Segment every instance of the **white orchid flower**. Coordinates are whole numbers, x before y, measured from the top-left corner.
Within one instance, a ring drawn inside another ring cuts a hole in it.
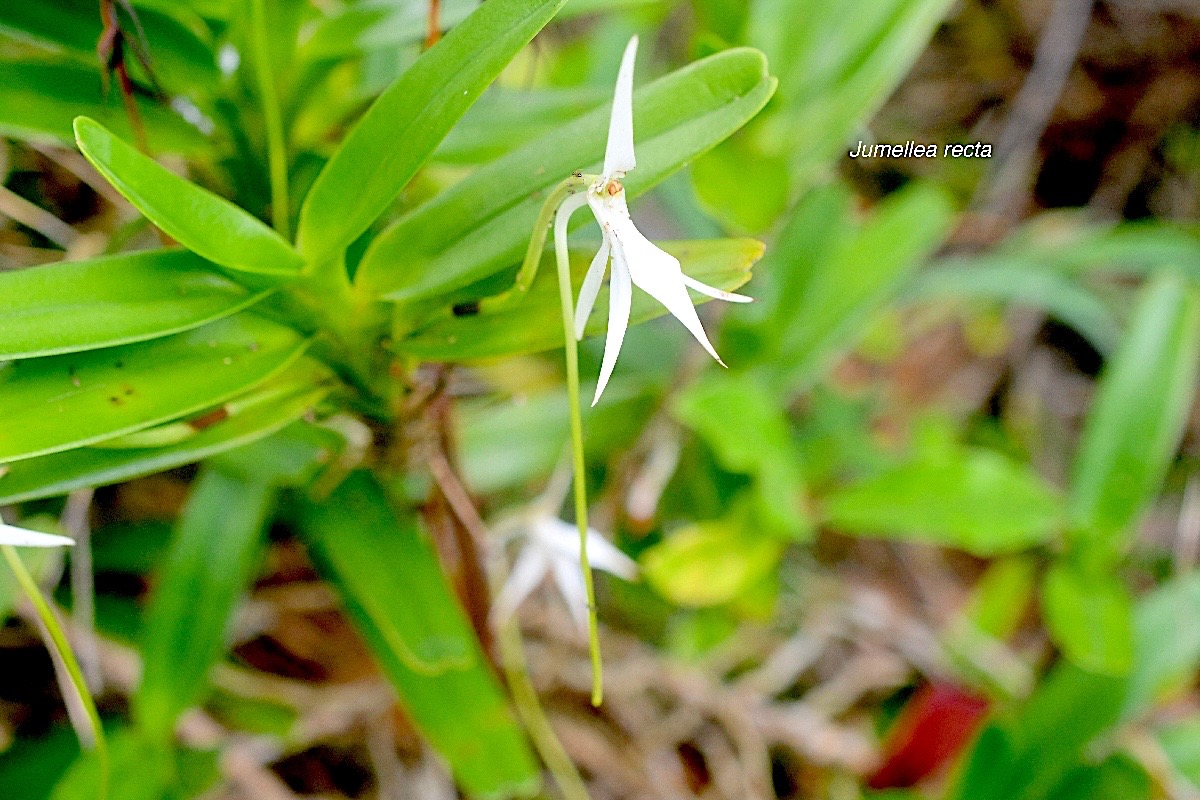
[[[638,39],[634,35],[625,50],[617,79],[602,174],[594,179],[583,194],[570,196],[560,207],[555,220],[555,247],[565,253],[568,218],[576,210],[588,204],[602,230],[603,241],[588,270],[580,291],[574,317],[576,339],[581,339],[601,286],[609,261],[613,264],[610,282],[608,329],[600,376],[592,406],[598,401],[612,373],[629,323],[633,285],[637,286],[660,303],[685,326],[710,355],[724,366],[706,334],[688,292],[688,288],[717,299],[734,302],[751,302],[752,298],[720,290],[697,281],[683,273],[679,261],[647,239],[637,228],[631,219],[621,179],[635,167],[632,102],[634,65]]]
[[[588,603],[584,578],[580,568],[580,537],[577,527],[558,518],[555,513],[564,500],[567,486],[563,474],[558,474],[551,482],[551,486],[521,514],[507,520],[496,527],[505,540],[522,535],[526,540],[515,560],[508,577],[495,599],[491,613],[494,625],[501,625],[514,617],[518,608],[549,575],[554,581],[567,606],[571,616],[582,631],[586,631],[588,624]],[[638,578],[638,565],[612,544],[598,531],[588,528],[586,545],[591,566],[630,581]]]
[[[65,546],[70,546],[74,544],[74,540],[65,536],[38,532],[10,525],[0,522],[0,545],[7,545],[21,547],[32,547],[45,548]]]

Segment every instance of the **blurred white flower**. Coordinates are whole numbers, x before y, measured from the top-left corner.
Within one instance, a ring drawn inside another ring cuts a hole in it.
[[[0,545],[8,545],[22,547],[32,547],[45,548],[65,546],[70,546],[74,544],[74,540],[65,536],[38,532],[10,525],[0,522]]]
[[[577,526],[557,518],[556,513],[565,498],[565,483],[561,474],[555,476],[546,492],[522,513],[503,522],[495,528],[505,542],[518,536],[525,538],[507,579],[495,599],[491,613],[494,625],[500,626],[515,616],[518,608],[543,581],[548,575],[552,577],[573,618],[582,631],[587,631],[588,609],[585,583],[580,567],[580,538]],[[638,578],[637,564],[612,544],[599,532],[589,528],[587,534],[587,550],[591,566],[630,581]]]
[[[724,366],[704,331],[687,290],[691,289],[714,298],[734,302],[750,302],[752,298],[720,290],[697,281],[684,274],[677,259],[648,240],[637,228],[631,219],[621,179],[635,167],[632,102],[634,64],[638,40],[635,35],[627,45],[617,78],[602,175],[595,178],[584,193],[569,197],[559,208],[555,222],[555,247],[565,253],[568,218],[576,210],[587,204],[602,229],[603,241],[586,274],[579,296],[574,318],[576,338],[581,339],[611,258],[612,265],[609,301],[609,322],[601,371],[592,405],[598,401],[612,373],[629,323],[633,285],[637,286],[659,302],[686,327],[711,356]]]

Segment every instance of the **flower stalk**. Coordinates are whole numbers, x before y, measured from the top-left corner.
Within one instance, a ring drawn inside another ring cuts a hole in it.
[[[110,767],[105,736],[95,703],[82,670],[56,616],[12,544],[2,544],[0,549],[11,571],[29,600],[45,635],[47,646],[61,665],[71,686],[64,687],[64,695],[70,689],[74,690],[85,713],[91,739],[89,743],[84,736],[80,737],[85,747],[89,746],[95,751],[100,771],[100,785],[96,796],[102,800],[108,797],[110,778]]]

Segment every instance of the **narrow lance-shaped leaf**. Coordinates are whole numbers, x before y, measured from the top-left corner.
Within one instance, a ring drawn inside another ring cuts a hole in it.
[[[318,176],[300,211],[298,244],[310,261],[321,262],[332,258],[363,233],[390,204],[465,111],[517,53],[552,17],[565,0],[507,0],[484,3],[418,60],[376,100],[351,131]]]
[[[82,447],[7,464],[0,478],[0,501],[2,505],[67,494],[75,489],[109,485],[195,462],[266,436],[297,420],[321,401],[329,391],[330,374],[327,368],[307,358],[301,358],[296,364],[248,393],[232,399],[187,421],[170,425],[190,427],[195,433],[163,446],[112,448]]]
[[[1174,271],[1157,274],[1140,293],[1127,334],[1102,375],[1073,467],[1070,503],[1071,520],[1078,543],[1101,560],[1121,552],[1132,524],[1156,495],[1178,447],[1196,391],[1197,370],[1200,359],[1200,291]]]
[[[289,275],[299,273],[305,261],[285,240],[259,220],[230,202],[173,173],[113,134],[97,122],[86,117],[78,117],[75,122],[76,139],[81,151],[92,165],[127,199],[163,231],[197,254],[229,269],[251,273]]]
[[[904,191],[889,199],[858,235],[847,239],[818,264],[814,264],[789,327],[784,333],[781,350],[790,366],[790,380],[804,386],[818,378],[838,354],[855,343],[872,313],[898,290],[902,282],[938,244],[948,229],[952,209],[941,191],[927,186],[918,186]],[[806,253],[795,252],[792,258],[806,258]]]
[[[136,431],[205,409],[242,393],[271,377],[299,357],[308,342],[289,328],[244,313],[197,329],[157,340],[94,351],[10,362],[0,368],[0,445],[0,463],[61,451]]]
[[[143,647],[143,678],[135,698],[136,717],[143,730],[156,740],[168,740],[176,720],[184,710],[202,700],[208,687],[207,674],[224,649],[227,624],[240,594],[246,589],[261,550],[263,529],[274,493],[269,484],[245,481],[210,468],[196,481],[161,570],[147,614],[146,635]]]
[[[377,238],[362,260],[355,279],[367,290],[399,302],[436,296],[465,286],[519,263],[544,200],[544,193],[577,170],[599,170],[605,149],[609,110],[603,106],[535,140],[488,165],[398,221]],[[634,92],[634,122],[638,167],[624,182],[630,198],[647,190],[732,133],[755,115],[771,96],[775,83],[760,52],[744,48],[726,51],[685,67]]]
[[[0,329],[0,361],[96,349],[155,338],[187,330],[235,313],[265,296],[266,292],[254,293],[218,273],[214,265],[186,250],[158,250],[119,255],[85,261],[69,262],[0,273],[0,318],[6,322]]]
[[[319,504],[305,503],[301,509],[301,527],[326,577],[334,583],[413,722],[446,761],[468,797],[504,798],[536,791],[539,775],[532,756],[474,636],[413,516],[399,516],[390,508],[382,488],[365,471],[352,474],[332,495]]]

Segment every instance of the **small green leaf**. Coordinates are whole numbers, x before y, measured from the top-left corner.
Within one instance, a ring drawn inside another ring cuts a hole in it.
[[[216,751],[179,750],[162,744],[148,741],[133,728],[116,731],[109,739],[110,753],[109,786],[119,788],[118,792],[108,795],[116,800],[173,800],[201,796],[211,789],[219,779]],[[95,800],[100,797],[101,768],[94,750],[78,758],[55,787],[49,800]]]
[[[214,406],[238,395],[273,376],[298,358],[308,342],[290,328],[244,313],[193,330],[160,339],[105,349],[11,362],[0,367],[0,416],[6,423],[0,430],[0,463],[61,451],[140,430]]]
[[[1129,719],[1147,711],[1174,693],[1187,689],[1200,665],[1200,617],[1196,612],[1200,605],[1200,575],[1194,572],[1162,584],[1150,594],[1140,599],[1134,613],[1134,664],[1128,682],[1128,690],[1123,717]]]
[[[1080,543],[1102,558],[1112,558],[1123,549],[1134,522],[1158,492],[1178,447],[1195,394],[1200,354],[1200,291],[1176,273],[1170,270],[1156,275],[1141,292],[1126,336],[1102,374],[1092,409],[1087,418],[1073,468],[1070,501],[1071,520]]]
[[[118,93],[110,92],[105,96],[100,75],[95,69],[66,64],[34,63],[14,61],[0,61],[0,133],[19,140],[52,142],[66,146],[74,145],[73,119],[82,115],[97,119],[127,139],[134,135]],[[208,143],[202,133],[169,108],[146,100],[139,95],[135,100],[148,138],[157,150],[185,154],[194,154],[206,148]]]
[[[1063,517],[1062,502],[1046,483],[1030,469],[990,450],[953,448],[930,450],[910,462],[886,469],[879,474],[834,490],[825,500],[825,517],[837,528],[863,536],[910,539],[958,548],[979,556],[989,556],[1013,552],[1052,540]]]
[[[86,117],[78,117],[74,123],[77,145],[91,164],[124,196],[159,228],[193,252],[227,268],[248,273],[294,275],[304,266],[304,259],[282,238],[258,219],[226,200],[174,174],[117,137],[97,122]]]
[[[426,360],[470,360],[534,352],[562,346],[561,309],[552,252],[547,252],[531,290],[519,302],[474,314],[455,315],[448,309],[439,309],[439,315],[422,324],[399,345],[406,355]],[[659,242],[661,247],[680,259],[684,272],[700,281],[724,290],[734,290],[749,280],[751,267],[764,250],[758,241],[726,239],[688,242]],[[636,325],[667,313],[665,308],[641,291],[634,291],[630,325]],[[572,284],[577,293],[595,250],[571,250]],[[607,289],[603,289],[586,329],[586,335],[597,335],[607,329]],[[697,305],[711,298],[696,293],[693,298]]]
[[[470,105],[510,61],[553,16],[565,0],[505,0],[483,4],[425,53],[372,104],[319,174],[300,210],[298,247],[315,264],[336,257],[383,213]]]
[[[240,594],[247,588],[262,548],[263,530],[275,494],[269,484],[245,481],[209,468],[196,481],[159,574],[146,615],[142,681],[134,699],[136,718],[141,728],[155,741],[170,742],[177,718],[183,711],[202,700],[208,689],[208,672],[224,651],[228,622]]]
[[[1134,652],[1133,613],[1132,601],[1127,589],[1116,577],[1106,574],[1091,574],[1070,563],[1060,562],[1050,568],[1043,581],[1042,603],[1046,625],[1055,640],[1070,659],[1084,669],[1102,674],[1122,675],[1127,673],[1132,665]]]
[[[735,509],[728,518],[692,524],[673,532],[642,555],[640,562],[643,573],[655,590],[677,605],[692,607],[715,606],[733,601],[751,590],[776,568],[785,545],[777,538],[760,534],[749,527],[743,509]]]
[[[609,109],[604,105],[492,162],[393,224],[372,243],[360,265],[355,280],[365,289],[397,301],[434,297],[483,279],[519,263],[548,190],[578,170],[599,170],[605,147]],[[624,180],[628,196],[636,198],[740,127],[763,107],[773,92],[775,83],[760,52],[744,48],[726,51],[689,65],[634,92],[634,120],[638,165]]]
[[[319,504],[307,503],[301,508],[301,527],[326,576],[335,584],[413,722],[444,758],[468,797],[505,798],[534,792],[540,780],[532,756],[466,620],[413,516],[398,517],[389,505],[381,487],[365,472],[352,474],[331,496]]]
[[[798,539],[811,536],[812,524],[804,512],[805,482],[788,420],[776,397],[749,376],[725,373],[711,373],[687,389],[677,399],[674,412],[678,419],[696,432],[713,450],[722,468],[753,476],[757,519],[774,534],[787,538]]]
[[[253,293],[216,272],[216,266],[186,250],[159,250],[120,255],[85,261],[67,262],[0,273],[0,315],[7,323],[0,331],[0,361],[90,350],[145,340],[191,329],[241,310],[266,296],[265,292]]]

